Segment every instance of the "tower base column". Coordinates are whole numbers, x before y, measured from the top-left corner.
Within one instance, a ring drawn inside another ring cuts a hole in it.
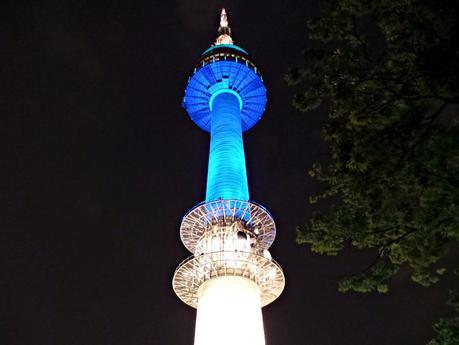
[[[249,279],[243,277],[233,276],[222,276],[208,280],[199,287],[198,294],[198,304],[195,337],[195,341],[194,345],[265,345],[264,333],[260,299],[260,288],[256,283]]]

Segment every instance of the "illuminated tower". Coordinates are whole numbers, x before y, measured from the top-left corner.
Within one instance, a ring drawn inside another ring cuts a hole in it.
[[[275,237],[275,223],[269,212],[262,206],[249,199],[242,133],[248,130],[260,120],[266,105],[266,90],[259,71],[249,57],[247,52],[233,43],[226,14],[223,8],[217,41],[203,53],[188,82],[183,101],[183,106],[193,121],[202,129],[210,133],[210,145],[206,197],[205,201],[192,208],[183,218],[180,229],[181,241],[193,255],[180,264],[173,277],[173,289],[180,299],[197,310],[195,345],[265,345],[261,308],[275,300],[281,293],[285,284],[284,275],[279,265],[272,259],[268,249]]]

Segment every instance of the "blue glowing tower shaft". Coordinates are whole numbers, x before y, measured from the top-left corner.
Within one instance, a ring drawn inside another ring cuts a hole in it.
[[[248,201],[249,197],[246,168],[242,134],[240,107],[240,101],[236,95],[228,92],[219,94],[213,99],[211,119],[211,135],[206,197],[206,202],[219,199],[234,199]]]

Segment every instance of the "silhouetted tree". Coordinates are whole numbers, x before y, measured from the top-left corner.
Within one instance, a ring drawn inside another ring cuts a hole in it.
[[[300,111],[308,112],[322,105],[328,109],[328,120],[322,133],[330,149],[330,162],[314,164],[310,174],[324,184],[324,193],[309,198],[312,203],[326,197],[334,204],[328,213],[314,215],[309,224],[298,229],[297,243],[310,244],[312,251],[336,256],[347,242],[358,248],[375,248],[377,255],[374,261],[360,273],[342,280],[338,286],[341,291],[388,291],[388,281],[403,267],[411,268],[411,280],[424,286],[435,284],[449,267],[439,266],[438,261],[450,251],[458,248],[459,232],[459,118],[458,113],[459,95],[458,70],[459,14],[454,2],[430,0],[332,0],[327,3],[320,16],[308,22],[309,36],[321,48],[305,50],[303,66],[291,69],[286,77],[288,83],[296,88],[294,104]],[[430,344],[459,344],[459,318],[442,319],[434,328],[438,335]]]

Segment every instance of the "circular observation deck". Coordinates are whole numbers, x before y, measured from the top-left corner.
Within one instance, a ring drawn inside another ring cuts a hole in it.
[[[210,230],[213,226],[219,224],[228,226],[240,221],[244,224],[244,228],[255,236],[258,246],[262,249],[268,249],[274,240],[276,233],[276,228],[274,220],[268,210],[252,201],[232,200],[219,199],[214,201],[200,203],[188,212],[183,218],[180,228],[180,236],[183,244],[190,252],[195,253],[196,247],[205,232]]]
[[[191,119],[203,130],[210,132],[211,114],[211,104],[212,96],[225,91],[237,94],[241,103],[241,123],[243,132],[254,126],[261,118],[265,109],[267,100],[266,91],[260,72],[250,59],[248,53],[238,46],[231,44],[219,44],[211,47],[204,52],[189,79],[182,105],[187,111]]]
[[[263,256],[248,252],[234,251],[222,251],[203,254],[197,256],[193,256],[183,261],[175,271],[173,279],[173,289],[177,296],[185,303],[197,309],[199,287],[205,282],[213,278],[225,276],[236,276],[246,278],[255,282],[260,287],[260,300],[262,308],[274,301],[283,291],[285,284],[285,278],[282,270],[278,263]]]

